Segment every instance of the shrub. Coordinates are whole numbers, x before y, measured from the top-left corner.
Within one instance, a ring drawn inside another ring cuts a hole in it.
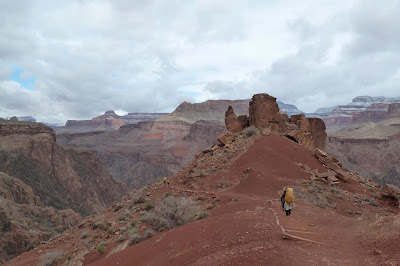
[[[136,199],[134,203],[137,204],[145,203],[145,199],[142,197],[138,197],[140,198]]]
[[[231,200],[234,201],[239,201],[239,198],[235,197]]]
[[[88,232],[83,232],[81,235],[81,239],[86,239],[88,236]]]
[[[100,254],[104,254],[106,250],[106,249],[105,245],[101,244],[97,246],[96,249]]]
[[[123,227],[121,228],[120,229],[121,232],[126,232],[127,230],[127,228],[125,227]]]
[[[153,237],[155,233],[153,230],[147,230],[145,233],[144,238],[148,239],[149,238]]]
[[[139,243],[143,240],[142,239],[139,233],[137,232],[130,234],[129,239],[128,245],[131,245]]]
[[[124,235],[120,235],[122,236],[119,236],[117,240],[118,242],[122,242],[126,240],[126,237]]]
[[[131,224],[129,225],[133,228],[136,227],[136,220],[132,220]]]
[[[251,126],[243,130],[243,133],[245,137],[248,137],[253,136],[257,134],[257,129],[253,126]]]
[[[168,192],[164,195],[164,198],[166,198],[174,195],[173,194],[172,192]]]
[[[128,218],[125,216],[121,216],[117,218],[119,219],[117,220],[122,221],[124,221]]]
[[[205,198],[201,196],[198,196],[196,199],[196,201],[201,201],[205,200]]]
[[[197,214],[197,218],[198,220],[207,218],[208,217],[210,213],[206,211],[202,211]]]
[[[153,224],[158,227],[171,228],[185,224],[195,219],[196,214],[198,213],[200,209],[196,204],[196,202],[189,198],[181,198],[169,197],[165,198],[156,204],[153,212],[146,214],[142,221],[149,224]]]
[[[48,252],[40,257],[40,261],[39,266],[47,266],[54,265],[61,260],[63,256],[61,251],[50,251],[52,252]]]
[[[153,209],[154,207],[154,205],[152,203],[148,202],[145,206],[144,210],[145,209],[147,211],[149,211]]]

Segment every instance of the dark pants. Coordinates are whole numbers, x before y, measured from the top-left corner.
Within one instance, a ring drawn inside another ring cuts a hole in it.
[[[289,216],[291,213],[291,209],[287,210],[285,210],[286,212],[286,216]]]

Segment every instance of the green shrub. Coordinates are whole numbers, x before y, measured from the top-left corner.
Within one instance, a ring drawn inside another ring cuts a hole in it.
[[[174,195],[173,194],[172,192],[167,192],[166,194],[165,192],[164,198],[166,198]]]
[[[253,126],[251,126],[243,130],[243,133],[244,137],[248,137],[253,136],[257,134],[257,129]]]
[[[134,203],[137,204],[145,203],[145,199],[142,197],[138,197],[140,198],[136,199]]]
[[[40,261],[38,265],[41,266],[49,266],[57,264],[58,262],[62,260],[63,256],[62,252],[60,251],[51,251],[39,257]]]
[[[148,202],[145,206],[144,210],[145,209],[147,211],[149,211],[153,209],[154,207],[154,205],[152,203]]]
[[[133,245],[141,242],[142,240],[142,239],[139,233],[137,232],[130,234],[129,239],[128,245]]]
[[[132,220],[130,225],[131,227],[132,228],[136,227],[136,220]]]
[[[154,225],[158,227],[171,228],[182,225],[194,220],[196,216],[200,209],[197,205],[195,201],[189,198],[181,197],[183,198],[168,197],[158,202],[151,213],[148,213],[143,217],[142,222]]]
[[[122,236],[119,236],[117,240],[118,242],[122,242],[126,240],[126,237],[124,235],[120,235]]]
[[[96,249],[100,254],[104,254],[106,250],[106,247],[103,245],[101,244],[97,246]]]
[[[128,218],[125,216],[121,216],[117,218],[119,219],[117,220],[122,221],[124,221]]]
[[[153,230],[147,230],[145,233],[144,238],[148,239],[149,238],[153,237],[155,233]]]
[[[198,220],[207,218],[208,217],[210,213],[206,211],[202,211],[197,214],[197,218]]]

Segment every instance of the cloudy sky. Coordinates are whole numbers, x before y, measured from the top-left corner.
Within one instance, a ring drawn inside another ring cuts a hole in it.
[[[109,110],[119,110],[123,112],[170,112],[182,101],[199,102],[209,99],[246,99],[259,92],[269,93],[284,102],[294,104],[303,111],[312,112],[318,108],[348,103],[357,95],[400,97],[400,0],[375,1],[327,0],[271,0],[267,1],[205,0],[193,1],[179,0],[67,0],[19,1],[0,0],[0,117],[31,115],[40,121],[61,122],[70,119],[88,119]]]

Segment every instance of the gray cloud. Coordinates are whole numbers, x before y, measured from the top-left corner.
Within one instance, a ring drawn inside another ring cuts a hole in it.
[[[376,1],[337,3],[333,1],[321,0],[265,2],[253,1],[160,1],[109,1],[105,0],[85,1],[4,1],[0,2],[0,117],[15,115],[31,115],[42,121],[64,121],[68,119],[88,119],[110,109],[118,109],[130,112],[140,111],[149,112],[171,111],[182,101],[200,101],[208,99],[246,99],[258,92],[267,92],[285,102],[295,104],[302,110],[311,111],[320,107],[346,103],[358,95],[375,95],[398,96],[399,66],[399,17],[400,5],[398,1],[390,1],[384,6]],[[18,82],[10,81],[11,74],[16,67],[23,69],[22,77],[35,78],[34,91],[25,90]]]

